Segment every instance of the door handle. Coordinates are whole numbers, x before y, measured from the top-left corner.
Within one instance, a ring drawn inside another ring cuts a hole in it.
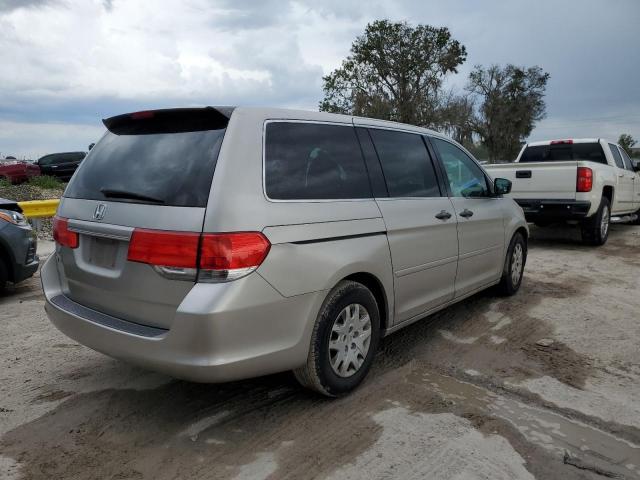
[[[444,210],[441,211],[441,212],[435,215],[435,218],[442,220],[446,220],[450,219],[452,215],[448,212]]]
[[[469,217],[473,216],[473,212],[465,208],[459,215],[462,217],[467,218],[471,218]]]

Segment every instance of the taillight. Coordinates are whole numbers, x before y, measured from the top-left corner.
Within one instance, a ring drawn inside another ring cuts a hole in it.
[[[62,246],[74,249],[78,247],[79,243],[79,234],[68,229],[68,219],[57,216],[56,215],[53,219],[53,236],[55,242]]]
[[[202,281],[227,281],[242,277],[256,269],[264,260],[270,250],[270,243],[264,235],[258,232],[238,232],[240,233],[203,234],[200,255],[200,270],[198,278]]]
[[[576,192],[591,192],[593,185],[593,172],[591,168],[585,167],[578,167],[577,169]]]
[[[128,252],[128,260],[152,265],[172,267],[191,268],[197,268],[197,256],[200,234],[196,233],[140,229],[135,229],[130,240]]]
[[[573,144],[573,139],[566,139],[564,140],[554,140],[550,142],[551,145],[566,144]]]
[[[251,232],[216,234],[202,234],[190,232],[178,232],[142,229],[135,229],[130,240],[128,255],[128,260],[152,265],[156,271],[167,278],[208,282],[222,282],[237,279],[250,273],[260,265],[268,253],[270,246],[269,241],[260,232]]]

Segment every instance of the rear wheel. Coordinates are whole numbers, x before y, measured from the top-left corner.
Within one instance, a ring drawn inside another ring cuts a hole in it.
[[[330,292],[321,309],[314,327],[307,361],[304,366],[293,371],[300,384],[324,395],[334,397],[348,393],[361,383],[369,371],[378,345],[380,334],[380,317],[377,303],[372,293],[362,284],[352,281],[342,281]]]
[[[606,197],[602,197],[599,209],[593,216],[582,223],[581,230],[583,243],[588,245],[599,246],[604,245],[607,240],[609,232],[611,212],[610,207],[610,202]]]
[[[527,244],[523,235],[518,232],[513,236],[508,249],[502,276],[497,288],[500,294],[508,296],[514,295],[519,289],[521,284],[527,256]]]

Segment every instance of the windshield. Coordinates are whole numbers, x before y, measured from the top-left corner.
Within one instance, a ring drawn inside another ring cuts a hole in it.
[[[65,197],[85,199],[160,204],[172,206],[197,207],[206,206],[219,149],[226,129],[168,133],[138,134],[118,134],[109,132],[101,139],[82,163],[65,192]]]
[[[560,161],[577,160],[590,161],[598,163],[607,164],[607,161],[601,146],[598,142],[591,143],[565,143],[549,145],[527,146],[523,152],[519,161],[520,163],[535,162],[543,162]]]

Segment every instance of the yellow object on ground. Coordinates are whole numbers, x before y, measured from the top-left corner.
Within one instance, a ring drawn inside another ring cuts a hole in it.
[[[55,214],[60,201],[59,199],[53,199],[49,200],[39,200],[18,202],[18,204],[27,218],[42,218],[53,217]]]

